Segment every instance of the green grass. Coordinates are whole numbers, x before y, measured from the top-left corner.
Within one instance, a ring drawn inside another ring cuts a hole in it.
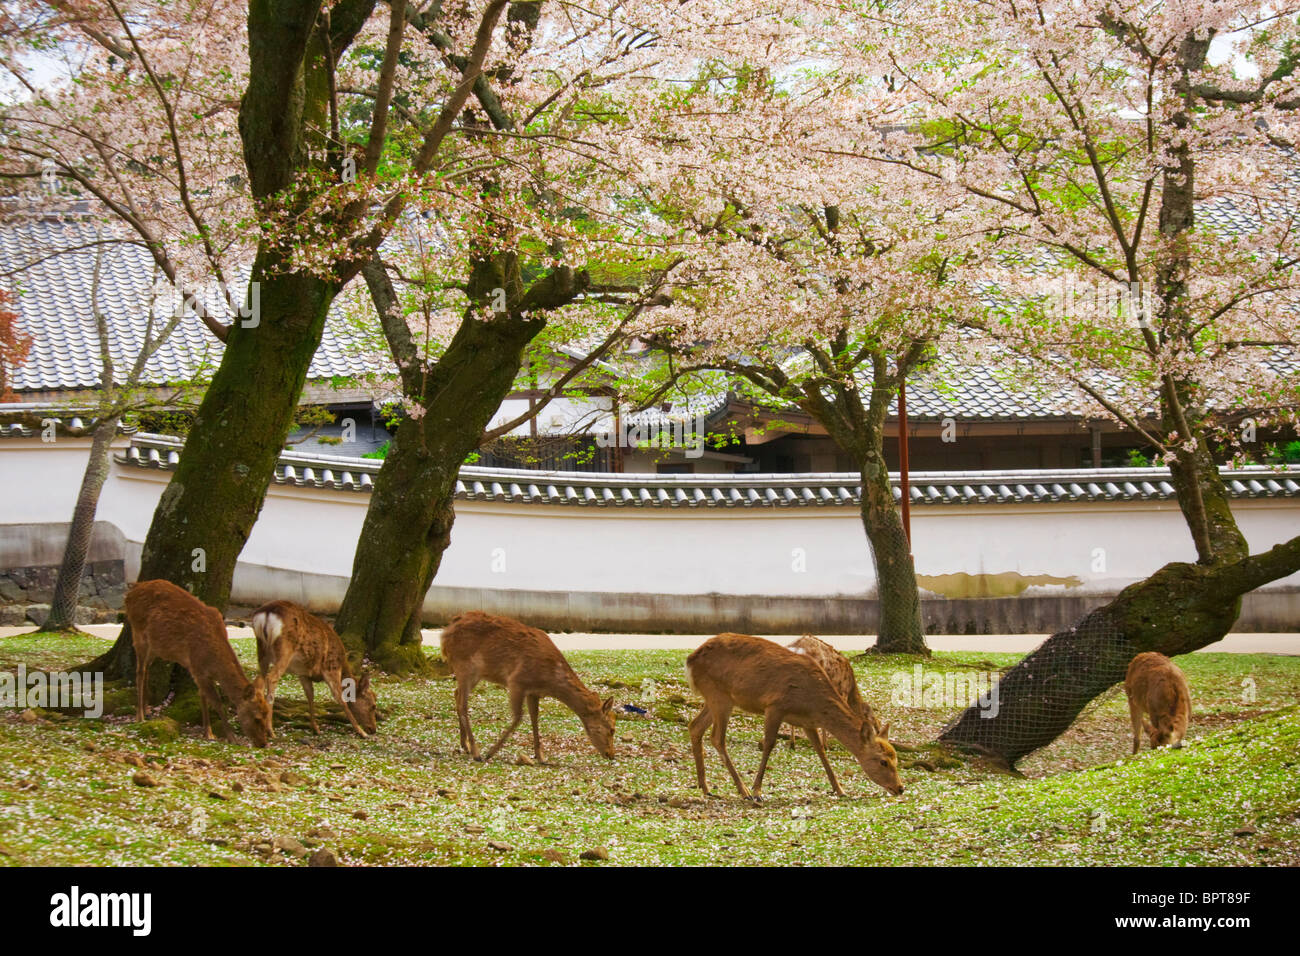
[[[363,742],[335,714],[318,738],[290,723],[266,751],[202,740],[191,726],[176,741],[158,742],[139,734],[127,715],[91,720],[47,714],[30,723],[14,712],[0,713],[0,862],[12,864],[300,864],[266,846],[278,836],[329,847],[350,864],[577,864],[581,851],[604,847],[612,864],[1300,864],[1300,658],[1204,653],[1181,658],[1195,698],[1188,747],[1129,757],[1127,709],[1120,691],[1102,697],[1056,743],[1022,762],[1023,779],[909,750],[900,752],[907,793],[894,799],[869,782],[838,747],[831,754],[848,797],[836,800],[807,742],[774,753],[759,807],[738,800],[712,748],[706,749],[708,777],[722,798],[704,800],[697,792],[685,725],[696,705],[683,676],[684,651],[590,651],[570,656],[594,690],[649,709],[649,716],[619,721],[619,758],[612,764],[593,753],[576,718],[552,700],[542,705],[542,732],[551,766],[515,765],[514,758],[530,752],[527,720],[496,761],[480,766],[454,751],[457,736],[450,681],[377,682],[383,718],[377,738]],[[907,708],[890,701],[893,674],[910,671],[917,661],[867,658],[855,661],[864,695],[891,724],[894,741],[923,748],[956,710]],[[0,641],[0,667],[67,667],[91,658],[104,644],[82,636],[24,635]],[[472,699],[471,714],[480,743],[494,740],[507,715],[504,691],[484,685]],[[729,735],[733,758],[746,776],[757,766],[760,719],[738,714]],[[925,669],[1003,669],[1016,655],[937,654]],[[252,670],[252,641],[235,641],[242,660]],[[281,684],[280,701],[301,698],[295,681]],[[131,782],[143,770],[162,785],[151,789]],[[655,682],[653,700],[643,700],[643,681]],[[1242,698],[1246,679],[1253,682],[1256,700]]]

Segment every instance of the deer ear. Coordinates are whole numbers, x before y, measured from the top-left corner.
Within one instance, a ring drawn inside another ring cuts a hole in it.
[[[888,731],[890,724],[886,723],[878,730],[877,736],[883,739],[887,739]]]
[[[602,712],[608,714],[612,709],[614,702],[614,698],[611,696],[604,701],[601,708]]]
[[[368,672],[367,673],[363,673],[357,683],[357,688],[358,692],[364,692],[370,687],[370,680]]]

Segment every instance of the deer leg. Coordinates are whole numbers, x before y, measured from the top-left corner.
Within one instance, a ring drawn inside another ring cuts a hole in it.
[[[206,695],[200,690],[200,707],[202,724],[204,731],[205,739],[210,740],[215,739],[211,729],[209,709]]]
[[[195,681],[199,689],[201,711],[206,739],[215,739],[210,722],[210,710],[215,710],[224,727],[224,739],[228,742],[234,742],[235,738],[234,734],[225,715],[223,706],[216,686],[211,678],[203,678]]]
[[[463,679],[458,676],[455,694],[455,700],[460,733],[460,746],[462,750],[470,754],[475,761],[479,760],[479,750],[471,730],[468,711],[468,700],[474,686],[474,681],[468,677]]]
[[[756,801],[761,800],[761,786],[771,751],[776,743],[783,720],[784,715],[770,710],[766,716],[762,753],[757,773],[752,786],[752,798]]]
[[[136,718],[138,723],[146,720],[147,676],[150,660],[147,654],[137,649],[135,666],[137,698]]]
[[[1137,701],[1131,695],[1128,700],[1130,712],[1131,724],[1133,736],[1132,749],[1132,754],[1136,755],[1140,748],[1140,742],[1143,723],[1141,709]]]
[[[712,722],[711,710],[706,704],[692,721],[689,726],[693,756],[696,764],[698,786],[706,796],[710,793],[706,782],[703,751],[703,737]]]
[[[325,681],[335,700],[342,708],[353,728],[363,739],[369,736],[356,720],[348,704],[343,697],[341,671],[337,671],[326,675]]]
[[[788,744],[788,749],[792,751],[795,749],[795,740],[797,733],[797,727],[791,723],[789,731]]]
[[[305,676],[300,676],[299,678],[308,707],[308,711],[309,721],[314,734],[319,734],[319,728],[314,713],[314,682],[309,678]]]
[[[731,711],[730,703],[725,711],[715,716],[712,738],[713,745],[718,751],[741,796],[746,799],[751,799],[751,794],[732,763],[726,748],[726,731]]]
[[[535,694],[530,694],[526,697],[531,723],[534,748],[534,755],[538,764],[546,763],[542,753],[539,731],[539,697]]]
[[[844,796],[844,792],[840,786],[828,759],[820,730],[814,726],[807,726],[805,729],[814,748],[827,774],[833,793],[838,796]]]
[[[524,696],[522,691],[511,690],[510,694],[511,722],[498,739],[483,757],[483,762],[490,760],[506,742],[513,733],[522,719]]]

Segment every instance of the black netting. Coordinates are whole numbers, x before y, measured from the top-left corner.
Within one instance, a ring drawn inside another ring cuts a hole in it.
[[[944,742],[966,746],[997,756],[1011,763],[1057,739],[1094,700],[1123,680],[1129,663],[1139,649],[1128,640],[1103,608],[1089,615],[1068,630],[1056,634],[1002,675],[996,687],[996,707],[989,707],[987,701],[970,706],[946,727],[939,737]]]

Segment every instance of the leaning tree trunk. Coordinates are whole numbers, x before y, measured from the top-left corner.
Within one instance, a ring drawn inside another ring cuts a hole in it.
[[[423,422],[409,418],[399,426],[375,484],[355,554],[351,580],[334,625],[354,658],[364,654],[390,674],[424,670],[425,664],[420,644],[420,614],[426,593],[449,541],[454,513],[452,503],[459,466],[469,452],[453,452],[442,434],[429,443],[424,423],[440,412],[430,407]]]
[[[40,627],[40,631],[58,631],[75,628],[75,613],[87,557],[92,539],[99,498],[110,467],[111,443],[116,435],[119,417],[113,415],[99,421],[93,431],[89,456],[70,525],[68,538],[55,585],[49,615]]]
[[[892,487],[881,448],[868,450],[862,470],[861,516],[876,570],[879,614],[878,634],[875,650],[880,653],[930,654],[924,639],[919,594],[911,548],[893,494]]]
[[[1128,664],[1136,653],[1153,650],[1170,656],[1189,653],[1221,639],[1237,619],[1242,594],[1300,570],[1300,536],[1260,554],[1217,565],[1170,563],[1148,578],[1127,587],[1109,603],[1091,612],[1068,630],[1055,634],[1001,677],[995,695],[973,704],[940,733],[940,741],[991,755],[1010,766],[1029,753],[1048,744],[1066,730],[1090,701],[1124,679]]]
[[[477,448],[486,427],[510,389],[521,365],[523,349],[542,329],[545,321],[504,316],[493,320],[466,319],[427,380],[420,402],[426,411],[420,419],[408,419],[399,427],[376,481],[354,559],[352,577],[336,621],[336,629],[353,654],[363,652],[385,670],[397,673],[425,667],[419,639],[424,600],[450,539],[455,486],[462,462]]]
[[[326,313],[337,287],[313,276],[275,271],[260,258],[253,277],[260,281],[261,311],[257,326],[244,327],[237,321],[230,329],[223,358],[202,400],[176,470],[160,500],[144,544],[139,580],[163,578],[191,590],[199,599],[223,611],[227,605],[236,561],[256,520],[292,421],[311,361],[322,335]],[[129,629],[125,626],[113,648],[86,667],[125,680],[134,679],[134,658]],[[150,700],[160,700],[170,683],[171,668],[158,664],[150,672]]]
[[[390,673],[420,671],[428,667],[420,645],[423,602],[451,538],[455,486],[462,463],[480,444],[485,428],[510,390],[521,367],[525,347],[545,328],[544,311],[571,303],[589,284],[588,274],[565,267],[553,269],[523,292],[518,256],[509,252],[474,262],[469,289],[471,302],[486,303],[498,287],[508,291],[508,311],[483,321],[469,312],[438,362],[421,381],[419,405],[425,410],[419,419],[406,419],[397,431],[376,481],[356,550],[351,580],[334,625],[352,656],[366,655]]]

